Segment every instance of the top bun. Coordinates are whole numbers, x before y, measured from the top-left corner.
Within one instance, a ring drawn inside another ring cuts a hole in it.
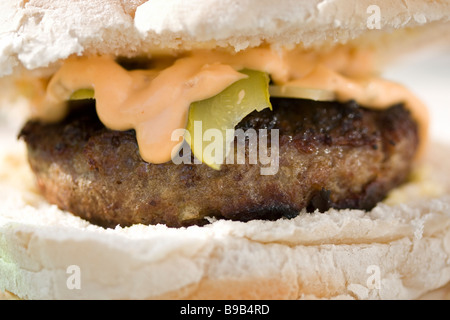
[[[46,68],[73,54],[107,54],[133,56],[151,53],[162,49],[177,50],[186,50],[200,47],[205,48],[224,47],[238,51],[264,43],[276,46],[287,46],[300,45],[307,47],[343,43],[357,39],[363,35],[385,33],[398,29],[411,28],[435,22],[443,22],[449,20],[450,1],[433,2],[421,0],[392,1],[388,0],[191,0],[81,0],[77,1],[55,0],[33,0],[25,1],[3,0],[0,5],[0,76],[12,74],[18,70]]]

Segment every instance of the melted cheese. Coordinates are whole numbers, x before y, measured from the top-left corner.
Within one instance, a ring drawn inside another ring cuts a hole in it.
[[[43,120],[56,121],[62,118],[66,112],[65,102],[75,90],[90,88],[95,90],[97,112],[101,121],[109,128],[115,130],[124,130],[135,129],[141,155],[144,160],[151,163],[164,163],[171,159],[172,149],[180,142],[171,140],[171,135],[174,130],[186,127],[189,107],[192,102],[209,98],[219,93],[231,84],[247,76],[237,71],[245,68],[268,72],[275,84],[333,91],[340,102],[354,100],[367,107],[382,109],[398,103],[405,103],[420,126],[421,141],[425,140],[427,129],[428,117],[425,106],[405,88],[400,85],[370,75],[372,68],[370,53],[341,47],[322,54],[297,50],[287,51],[276,51],[263,47],[246,50],[235,54],[217,51],[203,50],[191,52],[177,59],[172,64],[160,69],[126,71],[111,57],[70,57],[52,78],[48,85],[45,95],[36,106],[35,115]]]

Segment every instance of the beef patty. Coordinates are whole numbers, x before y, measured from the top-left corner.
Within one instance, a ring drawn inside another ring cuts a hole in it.
[[[224,164],[219,172],[203,164],[147,164],[140,156],[134,131],[113,131],[104,127],[97,117],[94,101],[81,101],[71,114],[60,124],[44,124],[36,121],[28,122],[19,135],[27,142],[29,161],[43,195],[51,202],[95,224],[107,227],[162,223],[172,227],[207,224],[207,217],[238,220],[292,218],[305,208],[309,212],[331,209],[354,208],[369,210],[385,197],[389,191],[406,180],[418,145],[417,125],[409,113],[401,104],[382,111],[363,108],[354,103],[318,102],[295,99],[272,99],[273,111],[252,112],[236,128],[247,129],[279,129],[279,169],[275,175],[261,175],[261,164]]]

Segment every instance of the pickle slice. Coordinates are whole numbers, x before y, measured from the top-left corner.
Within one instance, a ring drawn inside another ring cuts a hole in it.
[[[78,89],[80,90],[76,90],[70,97],[69,100],[79,100],[90,99],[94,99],[94,90],[92,89]]]
[[[190,107],[188,119],[187,130],[188,134],[185,138],[196,158],[202,162],[215,169],[219,170],[231,149],[230,145],[234,140],[234,129],[239,122],[246,116],[255,110],[258,111],[268,108],[272,109],[269,93],[269,77],[267,73],[245,69],[239,72],[247,75],[247,78],[237,81],[220,93],[213,97],[208,99],[192,103]],[[216,148],[211,148],[211,144],[215,144]],[[210,142],[202,140],[212,140]]]
[[[337,99],[333,91],[317,89],[306,88],[286,85],[287,86],[283,86],[271,85],[269,88],[269,92],[271,97],[276,97],[305,99],[317,101],[333,101]]]

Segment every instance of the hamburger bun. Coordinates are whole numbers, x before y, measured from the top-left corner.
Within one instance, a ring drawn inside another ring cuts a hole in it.
[[[344,209],[309,213],[304,210],[292,219],[233,221],[210,217],[208,225],[170,228],[163,224],[108,228],[97,226],[49,203],[41,196],[27,161],[25,144],[15,138],[29,114],[25,101],[15,97],[15,102],[5,101],[0,109],[2,147],[0,161],[0,291],[24,299],[394,299],[447,298],[450,279],[450,171],[444,160],[450,155],[450,146],[431,141],[416,164],[411,179],[370,210]],[[449,2],[430,3],[422,0],[401,1],[289,1],[224,0],[204,1],[121,1],[105,0],[68,2],[60,0],[47,1],[31,0],[27,2],[6,1],[1,3],[0,76],[10,85],[20,77],[45,77],[54,73],[68,57],[75,55],[105,55],[135,57],[175,54],[194,49],[224,49],[236,52],[263,45],[275,48],[300,46],[309,50],[327,50],[338,45],[373,48],[381,67],[388,68],[387,61],[404,50],[432,40],[448,29]],[[382,11],[379,29],[368,29],[368,7],[375,4]]]
[[[416,46],[420,42],[442,38],[446,31],[450,4],[445,1],[431,4],[422,0],[410,0],[399,2],[383,0],[372,1],[368,0],[296,1],[284,0],[275,2],[270,0],[258,1],[253,0],[235,1],[227,0],[195,1],[153,1],[137,0],[123,1],[101,0],[74,2],[59,0],[46,1],[30,0],[25,3],[10,1],[3,1],[0,19],[2,23],[2,45],[0,49],[0,77],[22,70],[29,70],[53,72],[59,63],[71,55],[94,54],[121,56],[140,56],[162,51],[182,51],[197,48],[211,48],[222,47],[237,51],[267,43],[275,47],[302,45],[306,48],[313,47],[324,48],[338,44],[354,41],[360,44],[373,42],[381,55],[392,56],[390,50],[397,50],[406,43]],[[376,4],[380,9],[380,23],[369,30],[368,19],[373,12],[367,9]]]

